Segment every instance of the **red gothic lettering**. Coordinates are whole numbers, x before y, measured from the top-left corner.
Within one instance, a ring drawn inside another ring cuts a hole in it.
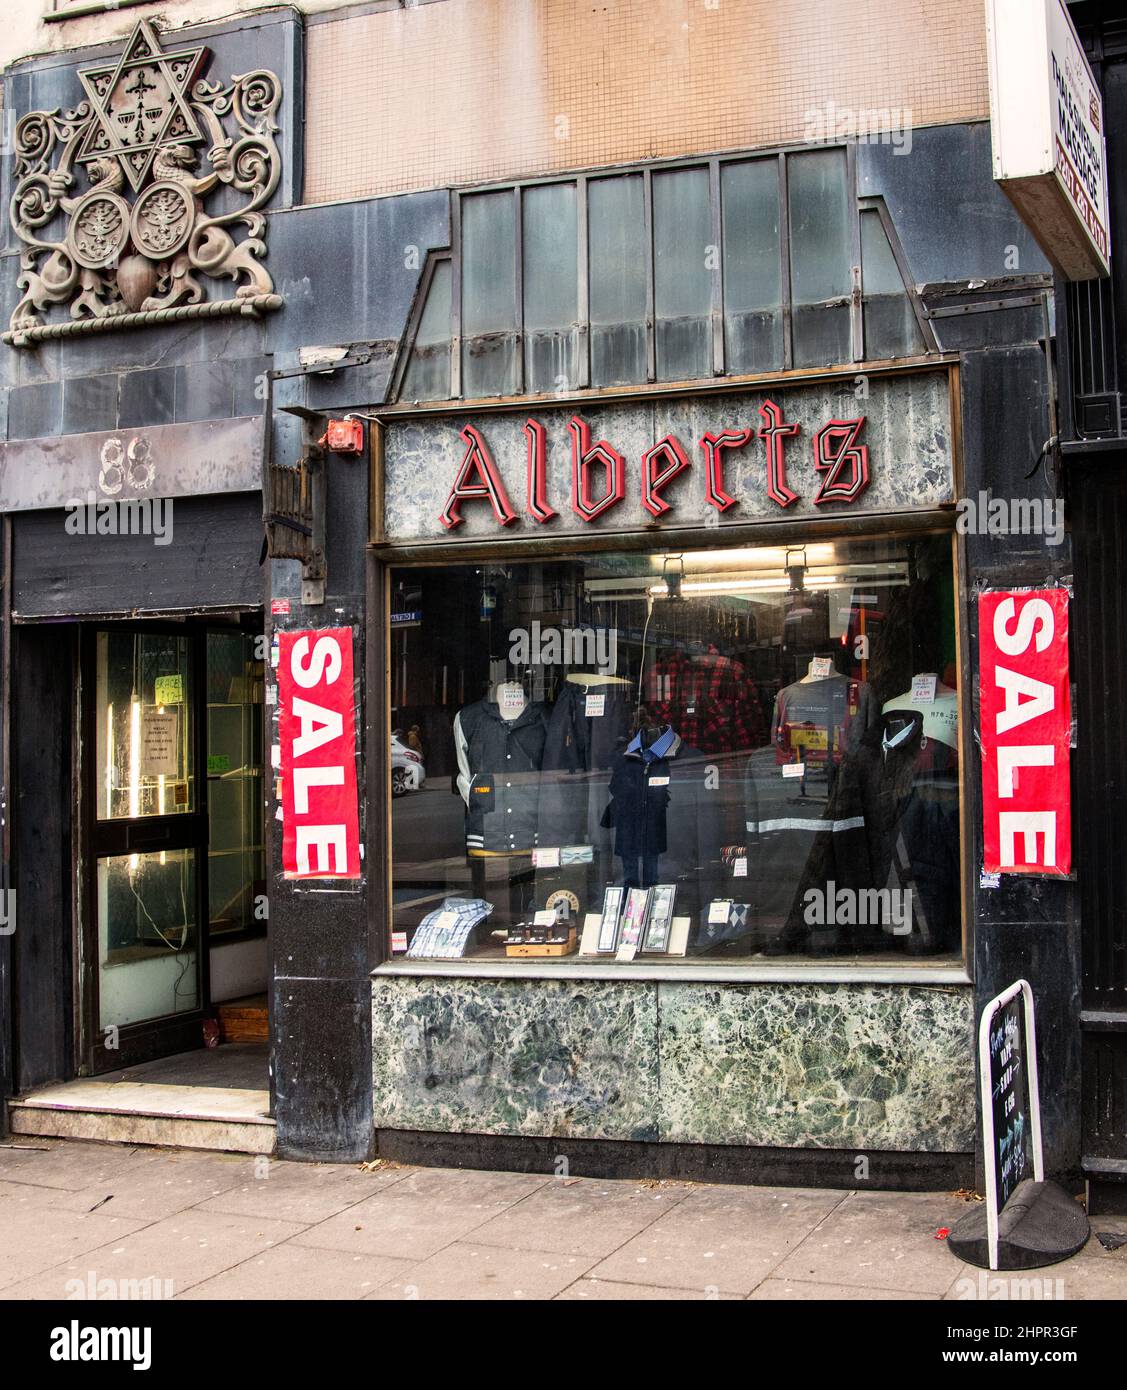
[[[825,476],[813,501],[815,505],[831,501],[853,502],[869,484],[868,450],[866,445],[857,445],[857,439],[867,417],[851,420],[832,420],[818,431],[814,438],[815,468]],[[848,463],[848,479],[842,477]]]
[[[700,446],[705,455],[706,471],[705,496],[707,502],[721,512],[736,504],[736,500],[727,493],[724,486],[724,471],[722,451],[727,448],[741,448],[751,440],[754,432],[751,428],[741,429],[725,429],[718,433],[707,433],[701,437]]]
[[[766,443],[768,470],[767,495],[781,507],[785,508],[797,500],[798,495],[789,489],[786,483],[785,458],[785,438],[798,434],[800,427],[797,423],[784,424],[782,409],[768,399],[758,410],[764,425],[756,433]]]
[[[546,429],[541,423],[530,418],[523,427],[527,440],[527,501],[526,510],[538,524],[546,522],[559,514],[547,503],[546,490]]]
[[[467,450],[456,479],[440,517],[444,528],[453,529],[462,524],[464,520],[460,513],[462,501],[489,500],[498,523],[506,527],[517,519],[485,439],[475,427],[467,425],[461,430],[461,436],[467,443]]]
[[[682,445],[670,434],[642,455],[642,495],[643,505],[655,518],[670,510],[670,505],[660,497],[660,491],[672,481],[677,475],[691,465]],[[659,466],[662,459],[666,460],[665,467]]]
[[[579,416],[573,416],[569,423],[573,444],[573,475],[572,508],[585,521],[591,521],[622,500],[625,495],[625,458],[603,440],[592,445],[590,427]],[[603,464],[606,476],[607,493],[598,503],[591,500],[589,466],[596,461]]]

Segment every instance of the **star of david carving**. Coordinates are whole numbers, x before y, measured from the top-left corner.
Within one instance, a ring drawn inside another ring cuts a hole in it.
[[[169,144],[197,145],[205,140],[190,104],[189,93],[211,55],[204,46],[164,53],[149,21],[140,21],[116,62],[80,69],[78,74],[93,109],[93,119],[77,155],[78,162],[116,158],[134,191],[139,191],[147,178],[158,149]]]

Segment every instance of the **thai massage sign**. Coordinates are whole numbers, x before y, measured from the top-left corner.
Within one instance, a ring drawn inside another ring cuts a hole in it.
[[[988,873],[1067,874],[1071,871],[1070,759],[1071,724],[1068,651],[1068,593],[1062,589],[986,592],[979,596],[980,710],[984,831],[984,868]]]
[[[934,372],[911,377],[851,379],[753,394],[718,393],[699,397],[476,413],[427,419],[393,416],[384,422],[386,538],[395,541],[499,535],[638,531],[642,527],[712,526],[826,515],[835,511],[889,513],[943,505],[953,500],[946,375]]]
[[[360,874],[352,629],[346,628],[279,632],[278,694],[280,714],[280,772],[282,780],[283,842],[283,871],[286,878],[358,878]]]

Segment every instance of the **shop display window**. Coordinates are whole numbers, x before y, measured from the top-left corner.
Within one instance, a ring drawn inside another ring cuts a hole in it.
[[[802,961],[956,964],[962,953],[958,683],[952,544],[949,536],[818,541],[800,545],[603,554],[519,563],[400,567],[391,571],[392,817],[391,957],[687,962]]]

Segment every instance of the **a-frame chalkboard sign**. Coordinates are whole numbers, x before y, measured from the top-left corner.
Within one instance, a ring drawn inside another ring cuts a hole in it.
[[[980,1018],[978,1042],[983,1151],[986,1186],[985,1203],[969,1212],[951,1231],[947,1241],[951,1252],[975,1265],[991,1269],[1026,1269],[1060,1262],[1084,1246],[1091,1232],[1083,1208],[1054,1182],[1045,1181],[1036,1046],[1034,999],[1029,983],[1021,979],[987,1003]]]

